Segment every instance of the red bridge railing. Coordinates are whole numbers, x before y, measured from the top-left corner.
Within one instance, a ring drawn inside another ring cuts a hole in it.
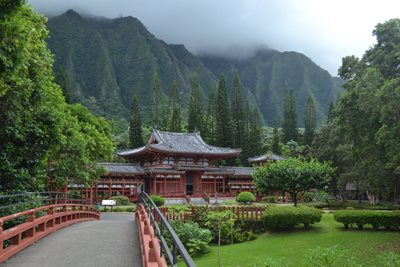
[[[89,220],[98,220],[100,216],[99,211],[90,205],[80,204],[53,204],[35,208],[9,215],[0,218],[0,264],[33,243],[53,232],[68,225],[79,222]]]

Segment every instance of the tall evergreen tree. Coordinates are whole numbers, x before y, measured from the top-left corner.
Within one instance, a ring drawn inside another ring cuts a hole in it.
[[[330,103],[328,113],[327,121],[328,123],[332,123],[334,119],[335,115],[334,112],[334,108],[335,108],[333,103],[331,101]]]
[[[180,105],[179,100],[179,94],[177,88],[177,84],[175,80],[174,80],[171,88],[170,95],[170,105],[171,111],[170,109],[171,114],[169,123],[168,128],[169,131],[174,132],[181,132],[182,130],[182,121]]]
[[[311,146],[311,144],[313,140],[316,128],[316,113],[313,98],[311,95],[308,96],[304,117],[304,124],[305,128],[304,137],[304,143],[307,145]]]
[[[163,122],[163,116],[162,112],[163,104],[163,96],[161,87],[159,77],[157,72],[154,72],[153,75],[151,86],[151,91],[152,95],[151,102],[151,125],[154,127],[161,127]]]
[[[223,147],[231,147],[233,144],[232,130],[231,123],[231,119],[228,96],[225,77],[222,73],[219,79],[217,99],[217,106],[216,129],[216,144]]]
[[[200,85],[199,81],[196,76],[192,81],[192,89],[190,98],[189,102],[188,113],[188,131],[191,132],[198,130],[202,131],[204,128],[204,122],[203,118],[204,114],[203,105],[203,94]]]
[[[69,78],[67,73],[65,72],[64,71],[62,67],[60,67],[57,77],[57,82],[60,86],[62,90],[65,100],[66,103],[71,104],[72,102],[72,87],[71,82]]]
[[[293,91],[286,88],[285,93],[284,106],[284,110],[283,133],[283,139],[284,143],[286,143],[291,140],[298,142],[298,138],[297,120],[296,103],[295,98],[293,92]]]
[[[249,135],[250,147],[249,152],[250,156],[255,156],[259,155],[263,153],[262,138],[262,121],[260,113],[256,106],[254,107],[251,112],[251,117],[249,125]]]
[[[280,135],[279,131],[276,120],[274,123],[274,126],[272,140],[271,151],[274,153],[279,155],[282,154],[280,143]]]
[[[239,73],[235,70],[233,79],[232,98],[231,102],[232,108],[232,112],[233,134],[233,146],[238,148],[241,147],[243,141],[243,137],[244,133],[243,134],[244,118],[243,102],[242,95],[242,90],[239,77]]]
[[[129,145],[132,147],[138,147],[142,146],[144,142],[143,143],[142,130],[141,119],[138,102],[136,95],[132,98],[132,100],[131,111],[129,125]]]
[[[217,107],[217,100],[216,95],[215,86],[216,85],[212,84],[210,89],[210,93],[208,101],[208,105],[205,125],[206,125],[205,134],[204,132],[205,140],[210,144],[215,144],[216,140],[216,127]]]

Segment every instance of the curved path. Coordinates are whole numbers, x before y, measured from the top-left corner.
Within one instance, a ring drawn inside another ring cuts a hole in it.
[[[100,221],[91,221],[83,222],[72,225],[53,233],[27,248],[8,260],[0,266],[21,267],[25,266],[34,267],[68,267],[72,266],[77,267],[81,266],[88,267],[92,266],[97,267],[110,267],[115,266],[128,267],[141,267],[141,260],[140,247],[137,227],[133,213],[125,214],[107,213],[101,215]]]

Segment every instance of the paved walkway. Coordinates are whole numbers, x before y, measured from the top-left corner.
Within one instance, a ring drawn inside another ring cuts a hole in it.
[[[69,266],[78,267],[110,267],[114,266],[123,267],[141,267],[140,249],[137,228],[133,213],[125,214],[107,213],[101,215],[101,220],[82,222],[69,226],[51,234],[32,245],[11,258],[0,266],[25,267],[25,266],[34,267],[71,267]]]

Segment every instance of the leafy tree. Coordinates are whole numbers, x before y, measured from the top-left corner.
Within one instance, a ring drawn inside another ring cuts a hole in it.
[[[305,128],[304,137],[304,143],[307,145],[311,146],[311,144],[313,140],[316,128],[316,113],[313,98],[311,95],[308,98],[304,116],[304,124]]]
[[[45,25],[46,18],[32,11],[31,7],[22,5],[24,1],[1,1],[0,6],[0,102],[0,192],[15,191],[32,191],[40,189],[39,179],[47,175],[43,163],[46,159],[50,150],[62,140],[62,126],[64,122],[64,108],[65,104],[59,86],[54,83],[52,69],[53,58],[46,46],[47,31]]]
[[[286,143],[291,140],[298,142],[298,136],[299,135],[297,127],[297,117],[296,106],[295,97],[293,94],[293,90],[289,90],[287,87],[285,91],[284,110],[284,118],[282,129],[283,127],[283,139],[284,143]]]
[[[182,128],[182,119],[181,114],[180,103],[179,94],[177,89],[177,85],[176,81],[174,81],[171,88],[170,95],[170,100],[171,116],[169,124],[168,130],[174,132],[181,132]]]
[[[238,148],[242,146],[242,144],[244,137],[243,126],[244,128],[244,114],[242,94],[242,89],[240,83],[239,74],[236,70],[234,73],[233,81],[232,98],[231,102],[232,108],[231,107],[232,112],[233,134],[233,146]]]
[[[67,72],[66,74],[61,66],[60,68],[57,77],[57,82],[61,88],[62,92],[64,96],[65,100],[66,103],[71,104],[72,102],[72,95],[73,95],[71,82],[67,74]]]
[[[192,89],[190,98],[189,102],[188,113],[188,131],[191,132],[198,130],[202,131],[204,128],[204,122],[203,115],[204,117],[203,98],[203,93],[198,80],[195,76],[192,81]]]
[[[230,108],[226,84],[225,78],[224,74],[221,74],[219,80],[217,98],[217,106],[216,129],[216,144],[223,147],[231,147],[233,144],[233,140],[231,123],[231,119]]]
[[[335,113],[334,109],[335,107],[333,103],[331,101],[330,103],[328,112],[327,121],[328,123],[332,123],[335,117]]]
[[[52,150],[48,159],[48,169],[52,171],[48,174],[53,178],[53,182],[50,186],[52,190],[58,190],[66,185],[72,178],[72,182],[85,185],[86,187],[91,186],[92,182],[97,179],[106,171],[96,163],[103,161],[109,161],[112,157],[114,150],[114,145],[111,139],[111,129],[107,121],[103,118],[94,116],[88,109],[78,104],[66,106],[66,119],[63,128],[63,135],[61,143]]]
[[[135,95],[132,99],[131,111],[129,125],[129,145],[132,147],[140,147],[144,144],[142,130],[141,118],[139,108],[138,100],[136,96]]]
[[[306,161],[296,158],[290,158],[286,160],[278,161],[273,163],[256,167],[253,173],[253,179],[258,191],[264,194],[267,194],[269,190],[281,190],[290,194],[294,202],[294,206],[297,206],[297,199],[298,195],[312,189],[322,189],[328,185],[334,170],[328,162],[322,163],[314,159]]]

